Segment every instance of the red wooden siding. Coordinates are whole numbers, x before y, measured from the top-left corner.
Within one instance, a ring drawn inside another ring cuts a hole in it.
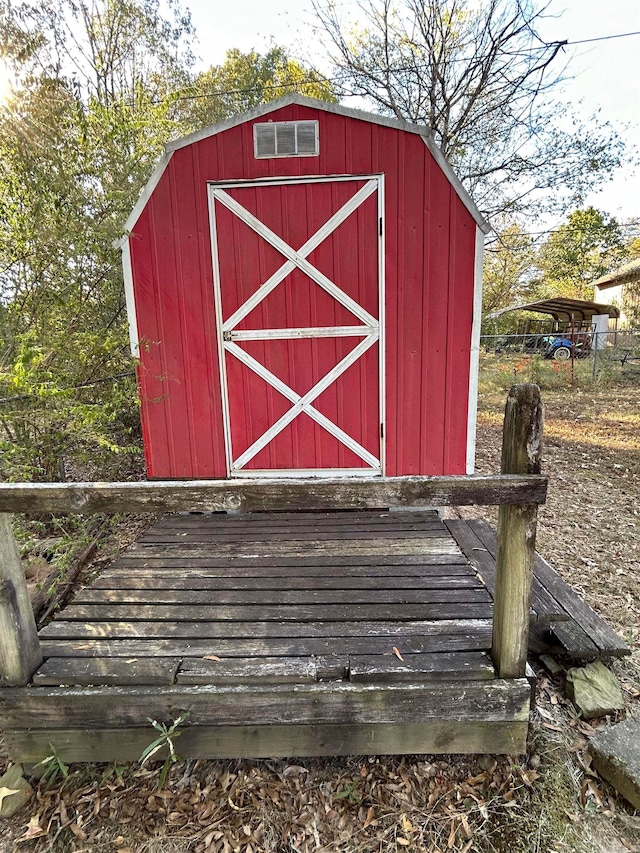
[[[207,183],[269,177],[384,174],[385,191],[386,475],[465,473],[476,223],[419,135],[300,105],[289,105],[258,120],[318,119],[321,155],[313,157],[256,160],[253,155],[253,120],[176,150],[132,232],[130,240],[138,330],[141,341],[139,375],[147,466],[149,477],[190,478],[227,476],[214,303]],[[377,415],[371,408],[338,411],[338,402],[370,383],[375,352],[369,351],[361,365],[357,363],[317,403],[368,449],[376,443]],[[330,448],[331,439],[305,416],[298,417],[299,426],[282,435],[280,443],[294,468],[363,464],[346,449]],[[291,381],[302,388],[355,341],[350,338],[340,341],[292,342],[278,348]],[[346,290],[351,286],[332,254],[338,249],[354,268],[365,269],[378,259],[365,256],[360,232],[367,217],[365,210],[314,252],[313,261]],[[292,283],[282,282],[255,316],[268,326],[305,325],[295,316],[294,286],[309,289],[301,273],[292,274]],[[283,257],[253,235],[257,255],[242,264],[242,276],[234,277],[250,288],[264,280]],[[245,367],[228,365],[232,393],[263,395],[266,424],[290,405],[260,384],[235,384],[235,373]],[[347,312],[322,294],[309,301],[310,325],[349,322]],[[289,235],[293,246],[324,221],[326,210],[313,207],[300,216],[300,233]],[[263,450],[254,465],[272,465],[278,450]],[[221,246],[222,276],[232,276],[232,259]],[[245,443],[262,429],[263,422],[246,423]],[[252,350],[268,361],[267,344],[251,341]],[[361,290],[351,295],[366,306],[376,296]],[[236,189],[237,198],[249,207],[253,191]],[[278,220],[278,205],[256,214]],[[229,299],[241,300],[245,294],[229,290]],[[235,223],[237,238],[245,225]],[[248,317],[239,328],[250,328]]]

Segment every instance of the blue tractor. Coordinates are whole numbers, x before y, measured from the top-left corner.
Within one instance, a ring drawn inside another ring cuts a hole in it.
[[[541,354],[545,358],[559,360],[567,360],[572,357],[579,358],[587,356],[590,351],[590,337],[585,334],[577,334],[573,343],[571,338],[561,334],[550,334],[546,335],[529,335],[525,340],[524,352]]]

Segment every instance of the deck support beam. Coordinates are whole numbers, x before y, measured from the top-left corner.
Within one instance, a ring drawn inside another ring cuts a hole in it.
[[[27,684],[35,670],[40,666],[43,660],[33,612],[19,553],[12,529],[11,516],[6,513],[0,513],[0,686],[23,686]]]
[[[528,643],[532,577],[535,554],[537,504],[500,505],[498,518],[496,576],[492,652],[498,678],[522,678],[525,673]],[[501,474],[540,474],[543,421],[543,410],[538,385],[522,384],[512,387],[506,403],[503,436]]]

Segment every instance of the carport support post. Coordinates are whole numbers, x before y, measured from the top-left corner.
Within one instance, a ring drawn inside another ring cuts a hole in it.
[[[492,649],[492,655],[498,678],[519,678],[525,675],[528,643],[532,575],[535,551],[537,504],[513,504],[499,506],[497,541],[497,556]],[[503,432],[501,474],[540,474],[541,443],[543,424],[543,412],[538,385],[520,384],[512,387],[506,403]]]
[[[43,660],[33,612],[18,549],[13,533],[10,514],[0,512],[0,686],[23,686],[27,684],[35,670],[39,667]]]

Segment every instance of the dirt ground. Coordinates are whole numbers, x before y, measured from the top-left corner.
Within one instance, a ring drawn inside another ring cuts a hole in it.
[[[539,681],[528,756],[520,757],[409,756],[326,760],[222,761],[177,762],[159,789],[159,767],[96,765],[61,767],[50,785],[34,782],[37,791],[30,805],[11,821],[0,822],[0,851],[112,851],[116,853],[232,853],[332,851],[463,851],[469,853],[612,853],[640,850],[640,818],[592,771],[586,749],[590,736],[611,720],[584,722],[564,695],[564,676],[553,677],[536,663]],[[640,388],[636,383],[542,391],[546,409],[544,469],[550,480],[548,503],[540,511],[538,549],[630,645],[634,654],[612,665],[621,682],[631,715],[639,715],[640,677]],[[481,385],[478,440],[478,473],[498,471],[502,413],[507,386],[495,377]]]

